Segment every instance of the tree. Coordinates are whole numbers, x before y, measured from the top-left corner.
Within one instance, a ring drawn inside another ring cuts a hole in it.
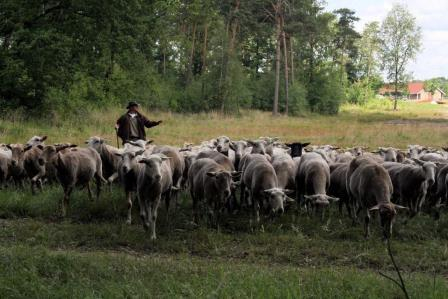
[[[346,8],[342,8],[333,12],[339,17],[336,27],[337,31],[336,32],[335,41],[336,47],[335,52],[336,56],[334,60],[340,64],[340,80],[343,81],[344,74],[346,74],[350,82],[355,82],[356,73],[353,62],[354,62],[358,54],[358,48],[356,45],[356,41],[362,36],[355,30],[354,25],[355,22],[359,21],[359,18],[355,16],[355,12]]]
[[[381,44],[380,33],[380,24],[377,22],[370,22],[365,25],[361,38],[357,41],[357,46],[359,50],[358,66],[357,67],[359,73],[358,75],[361,79],[365,79],[366,83],[369,84],[372,78],[377,77],[379,72],[379,67],[380,65],[377,58],[379,54]]]
[[[395,4],[384,20],[381,27],[381,52],[382,68],[386,71],[388,79],[394,82],[395,91],[394,110],[397,110],[398,89],[399,85],[404,82],[406,75],[406,67],[410,60],[415,59],[417,54],[421,48],[421,38],[422,40],[421,28],[417,26],[415,18],[408,10],[405,6],[399,4]]]

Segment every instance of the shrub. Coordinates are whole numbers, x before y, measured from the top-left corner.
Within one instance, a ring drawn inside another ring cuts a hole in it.
[[[308,100],[311,111],[324,114],[337,114],[339,110],[340,105],[345,99],[345,95],[343,85],[340,81],[337,73],[331,70],[323,69],[315,74],[313,80],[310,84],[308,90]]]

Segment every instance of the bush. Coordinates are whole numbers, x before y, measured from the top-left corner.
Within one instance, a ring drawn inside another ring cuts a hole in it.
[[[337,72],[330,70],[324,69],[315,74],[312,82],[310,84],[308,90],[308,100],[311,111],[324,114],[338,114],[340,105],[345,99],[345,94],[343,86],[339,80]]]
[[[102,104],[106,104],[104,102],[106,98],[103,83],[82,73],[76,73],[74,77],[74,82],[67,91],[54,87],[49,89],[43,103],[43,107],[42,112],[60,116],[66,118],[77,118],[85,116],[93,107],[98,107]]]
[[[289,91],[289,111],[290,115],[296,116],[299,115],[303,115],[309,108],[307,101],[306,102],[307,96],[307,92],[306,88],[302,83],[298,82],[294,82],[294,84],[290,86]]]
[[[360,80],[362,81],[357,81],[351,84],[347,89],[347,98],[348,102],[352,104],[363,105],[370,99],[374,97],[374,92],[366,81]]]

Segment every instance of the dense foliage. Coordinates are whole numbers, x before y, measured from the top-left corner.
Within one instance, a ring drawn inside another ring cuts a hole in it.
[[[0,106],[4,109],[20,109],[78,115],[94,107],[122,104],[130,99],[135,99],[148,108],[185,112],[210,111],[234,112],[242,108],[252,108],[298,114],[308,110],[320,113],[337,113],[340,103],[348,97],[351,102],[362,102],[378,76],[374,56],[378,50],[378,25],[373,24],[362,35],[355,31],[354,24],[358,19],[352,11],[346,8],[327,13],[323,0],[256,0],[252,1],[230,0],[215,1],[203,0],[133,0],[126,1],[48,0],[7,0],[0,2]],[[356,90],[361,85],[369,90]]]

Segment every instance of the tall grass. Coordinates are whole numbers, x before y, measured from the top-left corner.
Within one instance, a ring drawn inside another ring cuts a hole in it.
[[[386,100],[369,101],[365,106],[344,105],[338,116],[324,116],[312,114],[301,117],[272,117],[269,112],[253,111],[242,111],[237,115],[221,115],[217,113],[207,113],[190,115],[153,111],[142,111],[151,119],[165,121],[159,126],[148,130],[148,138],[154,139],[159,144],[181,145],[185,142],[198,142],[222,135],[227,135],[233,139],[252,138],[269,135],[279,137],[287,141],[307,140],[317,144],[335,144],[341,146],[352,146],[356,144],[374,147],[386,145],[405,147],[412,142],[434,146],[445,145],[448,133],[445,121],[448,114],[448,108],[444,105],[421,104],[402,102],[399,111],[391,111],[391,104]],[[5,116],[0,122],[0,142],[24,142],[33,135],[49,135],[49,142],[69,142],[82,144],[86,138],[97,135],[108,139],[110,144],[116,144],[114,125],[116,120],[124,111],[119,108],[110,108],[99,111],[92,111],[80,119],[29,120],[17,115]]]

